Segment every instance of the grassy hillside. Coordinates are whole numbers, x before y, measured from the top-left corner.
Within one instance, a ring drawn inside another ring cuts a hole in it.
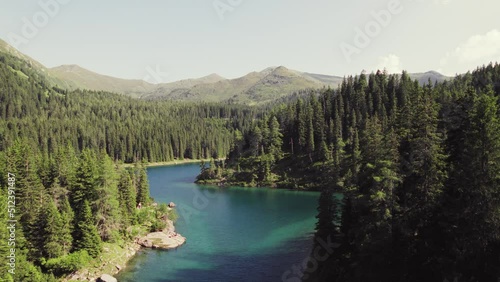
[[[159,99],[164,100],[176,100],[237,103],[251,105],[257,105],[279,100],[296,92],[309,89],[317,89],[325,87],[337,88],[342,81],[342,77],[296,71],[282,66],[267,68],[259,72],[252,72],[244,76],[234,79],[227,79],[216,74],[194,79],[187,79],[169,83],[153,84],[137,79],[122,79],[96,73],[76,65],[65,65],[48,69],[40,63],[18,51],[5,42],[0,40],[0,50],[21,59],[40,76],[53,85],[66,90],[86,89],[91,90],[111,92],[122,94],[135,98],[139,98],[151,100]],[[418,80],[421,85],[429,82],[441,82],[450,78],[433,71],[408,75],[413,79]]]
[[[122,79],[103,75],[87,70],[76,65],[64,65],[58,67],[52,68],[48,70],[49,74],[60,79],[61,83],[59,87],[70,90],[81,89],[99,90],[123,94],[133,97],[138,98],[147,93],[153,90],[156,86],[145,81],[141,80],[136,80]]]

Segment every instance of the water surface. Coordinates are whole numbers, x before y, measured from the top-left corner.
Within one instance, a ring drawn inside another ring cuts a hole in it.
[[[247,188],[235,187],[223,188],[200,186],[193,183],[199,171],[199,164],[189,164],[174,166],[148,168],[151,195],[158,202],[176,202],[179,216],[176,226],[177,231],[187,238],[187,243],[175,250],[166,251],[150,250],[143,251],[132,260],[124,271],[117,277],[119,281],[149,281],[154,282],[179,281],[280,281],[283,274],[306,259],[312,244],[312,235],[314,230],[318,193],[259,188]]]

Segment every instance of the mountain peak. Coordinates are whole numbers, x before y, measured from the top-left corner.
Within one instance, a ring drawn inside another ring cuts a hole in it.
[[[286,67],[282,66],[270,66],[272,67],[268,67],[261,71],[260,73],[266,75],[276,71],[288,71],[288,69]]]
[[[440,73],[440,72],[432,70],[425,72],[427,74],[431,74],[441,76],[442,76],[444,75]]]
[[[79,71],[89,71],[83,68],[78,65],[74,64],[69,64],[67,65],[62,65],[52,68],[53,70],[66,71],[70,72]]]
[[[204,77],[202,77],[202,79],[206,79],[208,80],[215,81],[226,80],[226,78],[221,76],[216,73],[211,73],[213,74],[210,74]]]

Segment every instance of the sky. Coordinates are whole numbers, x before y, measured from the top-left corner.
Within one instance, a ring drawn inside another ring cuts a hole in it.
[[[234,78],[272,66],[282,66],[299,71],[341,76],[386,68],[391,74],[406,70],[413,73],[434,70],[447,75],[462,73],[493,61],[500,61],[500,20],[497,13],[500,9],[500,1],[496,0],[295,0],[103,0],[0,0],[0,38],[48,67],[70,64],[75,64],[95,72],[122,78],[136,78],[158,83],[205,76],[214,73],[227,78]]]

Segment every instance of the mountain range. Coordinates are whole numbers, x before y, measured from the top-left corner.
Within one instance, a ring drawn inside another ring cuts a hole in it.
[[[258,72],[252,72],[244,76],[233,79],[227,79],[216,74],[211,74],[202,78],[187,79],[169,83],[152,84],[143,80],[133,79],[123,79],[96,73],[76,65],[64,65],[52,68],[47,68],[37,61],[15,49],[4,41],[0,40],[0,52],[4,52],[27,62],[29,66],[35,69],[51,83],[60,88],[69,90],[84,89],[112,92],[127,95],[135,98],[148,99],[160,99],[217,102],[222,101],[227,101],[252,105],[266,103],[284,97],[300,90],[328,87],[335,88],[342,82],[343,77],[303,72],[288,69],[284,66],[270,67]],[[440,82],[451,78],[434,71],[410,74],[411,78],[418,80],[421,84],[426,83],[430,80]]]

